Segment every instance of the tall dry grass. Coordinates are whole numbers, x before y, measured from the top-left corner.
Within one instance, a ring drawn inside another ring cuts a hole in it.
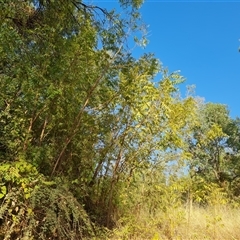
[[[189,208],[184,208],[168,209],[164,212],[156,212],[154,215],[143,209],[140,210],[137,215],[134,212],[133,215],[121,220],[109,239],[114,240],[120,239],[141,240],[176,240],[208,239],[211,240],[240,240],[240,209],[233,208],[226,206],[214,206],[205,208],[196,206]]]
[[[200,239],[229,240],[240,239],[240,209],[235,209],[225,206],[211,206],[213,207],[204,208],[194,207],[190,213],[187,230],[186,230],[184,235],[179,239]],[[183,228],[185,226],[180,226],[181,231],[184,233]]]

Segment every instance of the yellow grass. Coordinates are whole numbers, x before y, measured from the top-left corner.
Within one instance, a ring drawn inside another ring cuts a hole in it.
[[[178,228],[182,233],[181,239],[206,239],[227,240],[240,239],[240,209],[232,209],[225,206],[219,207],[221,206],[214,206],[206,209],[194,207],[190,213],[190,218],[188,215],[189,220],[185,232],[183,224]]]
[[[195,207],[190,208],[170,209],[163,213],[157,213],[153,216],[151,216],[142,210],[137,217],[135,214],[123,223],[116,229],[110,239],[113,240],[127,239],[134,240],[166,240],[164,239],[179,240],[205,239],[214,240],[240,240],[240,209],[235,209],[225,206],[214,206],[205,208]]]

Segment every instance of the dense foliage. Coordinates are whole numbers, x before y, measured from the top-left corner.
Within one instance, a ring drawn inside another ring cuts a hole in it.
[[[119,0],[120,6],[125,13],[122,17],[114,11],[110,12],[98,6],[85,4],[81,1],[69,0],[59,1],[1,0],[0,21],[0,163],[0,239],[69,239],[100,238],[116,226],[126,226],[125,236],[137,230],[138,217],[142,211],[147,211],[150,216],[155,216],[157,212],[162,212],[161,221],[156,223],[170,239],[173,233],[171,211],[186,203],[198,202],[210,205],[219,193],[223,198],[238,204],[239,198],[239,151],[240,119],[231,119],[226,106],[218,104],[210,104],[201,103],[193,96],[181,97],[177,86],[185,80],[177,73],[169,73],[152,54],[146,54],[137,59],[132,56],[128,46],[131,36],[139,44],[145,45],[146,38],[136,39],[142,27],[138,10],[141,4],[139,0]],[[156,83],[155,79],[158,72],[161,76]],[[152,237],[150,232],[143,237]]]

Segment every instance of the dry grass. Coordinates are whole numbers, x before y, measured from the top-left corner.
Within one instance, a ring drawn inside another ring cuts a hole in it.
[[[162,213],[156,213],[154,217],[146,213],[146,211],[141,211],[138,217],[132,216],[131,221],[130,218],[124,223],[120,225],[118,229],[116,229],[110,239],[113,240],[117,239],[146,240],[148,239],[153,240],[163,240],[167,239],[172,240],[189,240],[196,239],[203,240],[201,239],[218,240],[240,240],[240,209],[235,209],[225,206],[214,206],[206,208],[194,207],[191,210],[182,208],[180,209],[169,209],[168,212]]]
[[[185,236],[181,239],[204,239],[229,240],[240,239],[240,209],[235,209],[229,208],[225,206],[220,207],[219,205],[214,207],[205,209],[195,207],[190,214],[190,216],[187,230]]]

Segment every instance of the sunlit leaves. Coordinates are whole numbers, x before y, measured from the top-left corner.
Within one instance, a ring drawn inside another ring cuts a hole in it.
[[[0,198],[1,200],[4,196],[5,198],[5,196],[7,192],[7,190],[6,186],[1,186],[0,189]]]
[[[130,7],[132,6],[134,8],[141,8],[139,7],[143,4],[144,0],[119,0],[119,1],[123,7],[127,7],[130,6]]]
[[[170,200],[173,208],[180,204],[179,192],[183,192],[183,186],[177,184],[179,169],[185,169],[184,161],[195,157],[195,152],[187,149],[189,139],[203,147],[212,146],[214,141],[225,137],[221,124],[228,114],[221,107],[217,108],[222,113],[215,116],[218,120],[212,124],[211,105],[208,112],[203,111],[208,121],[203,128],[198,112],[197,102],[192,96],[181,97],[178,85],[185,80],[178,72],[169,73],[152,54],[146,54],[138,59],[132,57],[126,42],[129,38],[129,33],[143,29],[139,24],[140,15],[137,10],[143,1],[120,1],[124,11],[123,16],[114,11],[108,12],[100,7],[68,0],[60,3],[56,1],[34,1],[34,5],[27,1],[17,1],[21,5],[5,3],[6,13],[0,31],[0,85],[1,89],[0,100],[0,129],[1,133],[0,140],[1,160],[8,161],[0,166],[2,181],[0,188],[0,198],[6,195],[5,183],[14,184],[21,189],[21,197],[27,202],[32,200],[33,193],[42,183],[48,194],[58,179],[59,185],[51,196],[54,203],[67,217],[74,208],[67,208],[57,202],[59,186],[65,185],[75,198],[74,203],[81,202],[99,224],[109,227],[113,226],[115,211],[124,215],[128,207],[135,207],[136,197],[146,202],[151,212],[159,209],[157,205],[164,201],[163,209]],[[24,211],[30,216],[35,210],[29,205]],[[38,184],[39,177],[44,175],[44,181]],[[145,38],[138,42],[145,45]],[[142,195],[137,193],[140,186]],[[59,198],[64,204],[64,197]],[[152,200],[148,195],[155,196]]]

